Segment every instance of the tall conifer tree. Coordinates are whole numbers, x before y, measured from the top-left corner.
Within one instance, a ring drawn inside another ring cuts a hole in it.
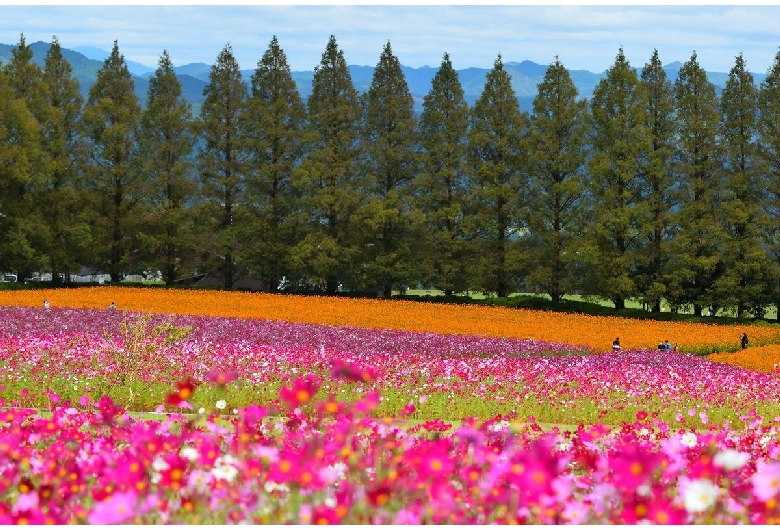
[[[0,270],[7,272],[15,272],[23,278],[41,262],[40,248],[36,248],[35,233],[37,226],[35,196],[32,192],[37,182],[38,156],[40,140],[40,129],[24,98],[16,95],[11,85],[10,76],[0,69],[0,235]]]
[[[593,153],[587,164],[593,221],[589,231],[588,242],[589,275],[595,292],[613,301],[616,309],[624,309],[626,299],[638,293],[635,281],[641,243],[642,214],[640,207],[644,199],[643,177],[650,139],[645,116],[647,98],[636,72],[630,65],[621,48],[612,67],[608,68],[606,77],[598,83],[591,102],[592,130],[590,141]]]
[[[305,234],[300,242],[292,249],[290,262],[297,274],[324,284],[328,293],[334,293],[340,283],[352,288],[356,286],[351,270],[358,251],[358,238],[353,215],[360,203],[357,176],[358,156],[360,152],[360,129],[361,109],[343,51],[339,49],[335,37],[331,35],[322,56],[320,64],[315,68],[311,94],[307,102],[308,127],[311,135],[307,137],[307,156],[293,172],[294,187],[300,199],[305,226]]]
[[[478,257],[471,274],[476,288],[505,297],[518,287],[520,263],[517,240],[522,228],[521,198],[527,196],[527,183],[523,169],[523,155],[522,144],[528,128],[528,116],[519,111],[519,103],[511,82],[511,75],[504,69],[500,54],[487,76],[482,94],[470,111],[470,127],[468,135],[468,160],[470,167],[470,189],[468,217],[468,229],[477,242],[475,249]]]
[[[418,239],[416,231],[421,229],[422,218],[414,209],[411,184],[419,166],[415,135],[416,123],[412,98],[398,59],[393,53],[389,41],[382,52],[365,99],[364,139],[366,144],[363,188],[367,200],[360,213],[365,241],[370,246],[366,263],[367,275],[378,283],[385,297],[390,297],[393,288],[404,284],[414,278],[413,246]]]
[[[136,208],[144,194],[142,174],[140,170],[138,148],[138,129],[142,110],[134,91],[134,82],[116,41],[110,54],[99,71],[96,83],[90,88],[89,96],[84,109],[82,123],[87,152],[86,185],[90,192],[93,229],[92,245],[94,250],[92,264],[95,268],[109,272],[112,282],[120,281],[131,267],[134,256],[137,223]]]
[[[585,139],[588,113],[587,102],[579,97],[578,91],[564,65],[557,59],[548,67],[533,104],[533,112],[528,143],[529,192],[526,198],[528,226],[526,258],[527,283],[540,286],[543,291],[550,295],[553,303],[558,304],[565,293],[571,292],[578,286],[575,271],[579,239],[582,235],[584,220],[584,179],[583,168],[586,156]]]
[[[673,169],[675,143],[676,137],[675,106],[673,85],[666,75],[659,57],[658,51],[654,50],[649,63],[645,64],[641,72],[641,82],[647,94],[647,104],[645,117],[650,137],[650,148],[647,161],[643,175],[646,194],[642,206],[644,210],[642,231],[645,240],[644,250],[639,258],[639,273],[636,280],[638,289],[642,299],[653,312],[661,312],[661,300],[666,292],[666,281],[664,277],[664,270],[669,258],[668,242],[672,236],[672,209],[679,201],[675,189],[676,179]]]
[[[84,234],[89,232],[89,225],[78,215],[80,200],[78,184],[78,175],[81,167],[77,158],[79,141],[78,128],[83,102],[78,81],[75,76],[71,64],[63,57],[60,44],[55,36],[47,53],[44,71],[44,81],[47,85],[48,111],[42,121],[44,144],[50,162],[45,196],[41,202],[48,223],[47,240],[48,265],[51,269],[53,282],[57,284],[74,272],[79,260],[89,250],[83,246]]]
[[[23,180],[18,180],[13,188],[17,197],[15,200],[21,207],[11,221],[14,227],[11,231],[17,250],[16,272],[25,278],[44,266],[47,260],[46,222],[41,208],[48,168],[48,156],[40,141],[35,143],[25,143],[24,155],[26,159],[21,165],[30,167],[24,171],[28,173]],[[8,79],[14,98],[21,100],[29,112],[30,126],[38,129],[37,138],[41,140],[40,120],[46,115],[45,85],[41,68],[33,61],[33,52],[22,34],[16,47],[12,49],[10,62],[4,67],[9,76]],[[21,118],[21,113],[16,116]]]
[[[449,295],[456,291],[465,290],[468,286],[468,279],[466,262],[470,255],[467,249],[462,227],[466,189],[465,172],[466,136],[468,125],[468,108],[457,72],[453,67],[449,55],[445,53],[440,67],[433,79],[431,88],[423,100],[423,110],[419,121],[420,140],[423,151],[422,168],[415,182],[418,202],[426,215],[426,235],[430,240],[430,249],[423,258],[428,264],[425,278],[429,285],[434,285]]]
[[[252,221],[246,226],[251,229],[246,239],[252,242],[244,254],[254,277],[261,279],[267,291],[275,291],[286,272],[286,258],[294,242],[293,219],[296,203],[292,185],[292,171],[300,162],[304,152],[305,122],[305,108],[294,81],[284,52],[274,36],[251,78],[251,91],[243,121],[242,137],[245,141],[250,163],[246,189],[246,198]]]
[[[239,229],[248,217],[244,207],[244,188],[248,170],[248,156],[240,138],[240,119],[248,94],[248,89],[229,43],[219,54],[209,74],[209,82],[204,90],[205,99],[202,105],[199,121],[202,143],[197,156],[202,186],[203,208],[201,212],[204,231],[201,246],[203,263],[208,271],[216,273],[225,288],[232,289],[236,281],[245,274],[245,269],[237,259],[237,255],[245,248]]]
[[[770,301],[768,297],[769,277],[769,265],[761,236],[761,214],[760,201],[763,191],[760,180],[757,152],[757,116],[758,90],[754,83],[752,75],[747,70],[743,56],[739,54],[731,70],[720,99],[721,119],[720,135],[723,146],[725,175],[722,219],[727,235],[725,242],[725,271],[716,284],[718,298],[728,307],[735,308],[739,316],[748,309],[763,317],[764,308]]]
[[[692,305],[695,314],[700,316],[706,306],[712,309],[718,304],[714,290],[716,280],[723,273],[724,265],[723,255],[725,235],[720,217],[721,199],[723,189],[721,163],[717,134],[720,116],[715,88],[698,62],[695,51],[680,70],[675,85],[675,97],[678,132],[676,171],[681,193],[681,205],[675,216],[676,234],[670,245],[673,256],[669,278],[669,296],[674,305]]]
[[[762,198],[763,221],[762,228],[764,239],[768,248],[768,253],[774,264],[774,279],[769,281],[774,303],[777,310],[777,318],[780,322],[780,50],[775,55],[773,63],[760,87],[757,106],[758,110],[757,128],[759,139],[758,155],[760,160],[760,187],[763,191]]]
[[[192,274],[193,260],[194,226],[188,205],[193,199],[196,189],[192,172],[193,166],[192,154],[195,142],[191,105],[182,97],[182,86],[175,73],[168,52],[164,50],[153,76],[149,78],[148,102],[142,116],[142,135],[141,144],[144,155],[144,170],[149,189],[148,200],[149,214],[144,223],[143,243],[147,253],[148,264],[151,269],[161,271],[163,279],[167,284],[172,284],[183,274]]]

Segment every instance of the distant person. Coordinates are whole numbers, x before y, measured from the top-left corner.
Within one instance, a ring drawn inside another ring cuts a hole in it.
[[[746,333],[743,333],[742,337],[741,338],[741,347],[743,350],[747,348],[749,341]]]
[[[664,343],[664,349],[667,351],[671,351],[672,347],[671,343],[667,340]]]
[[[116,310],[117,308],[116,304],[112,301],[108,307],[109,310]]]
[[[675,343],[672,348],[672,351],[677,352],[678,350],[678,345],[679,344]]]
[[[44,299],[43,303],[43,307],[46,309],[48,309],[50,308],[50,304],[48,300]]]
[[[619,337],[616,337],[612,344],[612,348],[613,352],[616,351],[620,351],[621,349],[620,341]]]

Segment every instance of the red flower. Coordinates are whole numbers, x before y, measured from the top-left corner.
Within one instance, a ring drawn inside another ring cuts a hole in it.
[[[177,391],[168,395],[165,400],[165,403],[174,406],[180,406],[180,402],[184,402],[191,397],[195,388],[195,384],[189,379],[182,383],[177,383]]]
[[[390,488],[384,485],[377,488],[373,489],[368,492],[368,499],[371,504],[376,507],[381,507],[385,505],[390,499]]]

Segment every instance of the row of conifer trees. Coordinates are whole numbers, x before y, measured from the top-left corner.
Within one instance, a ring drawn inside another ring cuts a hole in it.
[[[403,73],[388,41],[382,51],[368,91],[360,95],[353,86],[343,51],[331,36],[313,75],[311,97],[302,102],[280,44],[274,36],[247,84],[228,44],[215,59],[199,110],[187,103],[166,50],[150,80],[146,106],[140,106],[129,71],[116,42],[85,99],[55,37],[41,68],[22,36],[0,78],[0,270],[27,276],[46,270],[65,280],[83,268],[109,273],[115,282],[132,273],[159,271],[168,284],[200,274],[210,274],[232,289],[241,278],[256,278],[270,292],[283,284],[316,286],[331,293],[341,289],[382,292],[420,284],[453,293],[471,290],[505,296],[519,289],[547,293],[557,302],[567,292],[603,295],[620,308],[633,296],[657,312],[663,298],[674,307],[694,310],[730,308],[759,316],[780,297],[780,53],[759,87],[739,54],[720,96],[693,54],[674,80],[668,78],[656,50],[642,68],[633,68],[621,50],[588,101],[581,96],[558,57],[547,69],[530,113],[522,112],[500,54],[486,77],[481,97],[469,108],[458,77],[446,52],[418,116]]]

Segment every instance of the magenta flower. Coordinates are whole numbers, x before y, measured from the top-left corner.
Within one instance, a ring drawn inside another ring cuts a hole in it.
[[[127,492],[116,493],[95,505],[88,517],[89,524],[96,524],[100,525],[117,524],[123,523],[129,520],[137,514],[136,508],[138,501],[138,496],[136,492],[131,490]]]
[[[292,388],[282,387],[280,391],[280,397],[293,408],[306,404],[313,398],[319,388],[319,383],[313,377],[304,377],[296,379],[293,383]]]
[[[765,465],[754,474],[751,479],[753,487],[753,492],[756,497],[762,501],[766,501],[774,497],[780,490],[780,463],[776,462],[772,462]]]

